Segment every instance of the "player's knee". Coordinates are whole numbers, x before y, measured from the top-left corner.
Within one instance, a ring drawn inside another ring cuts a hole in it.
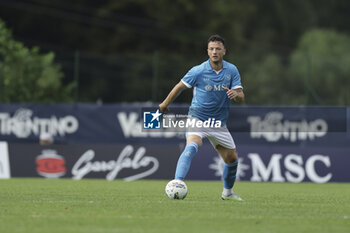
[[[238,157],[236,151],[234,150],[229,150],[226,155],[226,156],[223,157],[224,162],[227,163],[232,163],[236,161],[237,161]]]
[[[187,144],[191,142],[192,142],[196,143],[199,147],[202,146],[202,141],[201,137],[200,137],[196,135],[191,135],[187,137]]]
[[[228,163],[232,163],[236,161],[234,158],[230,157],[227,157],[223,159],[225,163],[230,164]]]
[[[199,148],[200,147],[202,146],[202,140],[197,140],[199,141],[191,141],[197,144]]]

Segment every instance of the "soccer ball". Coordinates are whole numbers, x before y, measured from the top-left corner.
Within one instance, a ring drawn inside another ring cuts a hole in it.
[[[167,184],[165,188],[165,192],[168,198],[173,199],[183,199],[186,197],[188,190],[186,184],[181,180],[176,179],[172,180]]]

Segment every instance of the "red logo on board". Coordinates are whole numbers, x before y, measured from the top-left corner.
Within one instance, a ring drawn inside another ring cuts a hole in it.
[[[54,150],[43,150],[41,155],[39,155],[36,159],[37,168],[36,169],[39,175],[43,176],[47,178],[58,178],[66,174],[65,160],[63,156],[56,154],[58,153]]]

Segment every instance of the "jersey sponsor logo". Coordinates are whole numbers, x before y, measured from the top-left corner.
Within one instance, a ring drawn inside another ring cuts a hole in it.
[[[65,160],[63,156],[56,154],[58,153],[54,150],[43,150],[41,155],[39,155],[36,159],[37,168],[36,169],[39,175],[43,176],[47,178],[58,178],[65,175],[66,171],[66,169],[65,164],[66,164]]]
[[[220,84],[218,85],[214,85],[214,91],[225,91],[225,88],[228,88],[228,85],[226,84]]]
[[[225,87],[226,88],[229,86],[226,84],[214,84],[212,85],[208,84],[205,86],[205,90],[208,92],[213,91],[225,91]]]

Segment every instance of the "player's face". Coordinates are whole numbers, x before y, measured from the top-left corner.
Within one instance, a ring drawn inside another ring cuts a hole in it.
[[[226,51],[225,47],[224,46],[221,42],[213,41],[215,42],[209,42],[208,45],[208,50],[207,48],[209,58],[211,62],[215,63],[220,62],[223,60],[223,56],[225,55]]]

